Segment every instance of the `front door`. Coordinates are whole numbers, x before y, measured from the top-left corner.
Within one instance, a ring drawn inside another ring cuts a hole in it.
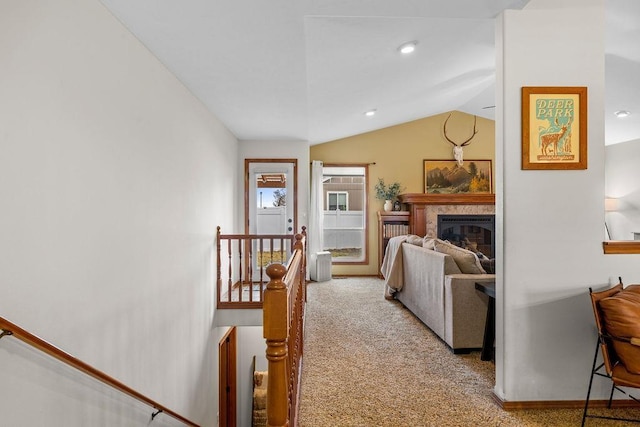
[[[296,199],[297,159],[246,159],[245,164],[245,214],[246,220],[244,233],[261,235],[274,234],[278,235],[293,234],[297,232],[296,217]],[[279,241],[264,242],[263,251],[278,251],[283,250],[288,254],[290,250],[288,243],[282,248]],[[259,280],[260,270],[258,264],[259,256],[253,256],[252,280]],[[259,248],[254,244],[252,250],[253,254],[258,254]]]

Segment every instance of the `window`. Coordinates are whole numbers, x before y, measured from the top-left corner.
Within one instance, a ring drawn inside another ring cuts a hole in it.
[[[367,165],[331,165],[325,164],[323,168],[323,190],[325,195],[323,230],[324,250],[332,252],[332,260],[333,264],[354,263],[367,263],[367,257],[367,215],[366,211],[367,191]]]
[[[332,211],[340,210],[341,211],[348,211],[348,192],[343,192],[327,191],[327,210]]]

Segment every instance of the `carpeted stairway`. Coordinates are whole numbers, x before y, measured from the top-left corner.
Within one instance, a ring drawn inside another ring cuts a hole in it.
[[[582,410],[528,410],[505,412],[491,398],[494,382],[494,363],[480,361],[480,351],[465,355],[454,355],[442,341],[398,302],[386,300],[383,296],[383,281],[375,278],[337,278],[327,282],[313,282],[308,285],[308,301],[306,311],[306,331],[300,404],[299,425],[304,427],[345,426],[580,426]],[[627,424],[608,421],[588,420],[587,426],[614,426]]]

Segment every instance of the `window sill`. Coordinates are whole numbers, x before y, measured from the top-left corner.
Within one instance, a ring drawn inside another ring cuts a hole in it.
[[[604,241],[603,244],[604,254],[640,254],[640,241]]]

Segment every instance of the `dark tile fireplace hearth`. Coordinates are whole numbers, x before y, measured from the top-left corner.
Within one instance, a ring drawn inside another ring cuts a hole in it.
[[[437,216],[437,232],[438,238],[448,241],[456,245],[476,252],[480,252],[489,258],[495,258],[495,215],[489,214],[473,215],[443,214]]]

